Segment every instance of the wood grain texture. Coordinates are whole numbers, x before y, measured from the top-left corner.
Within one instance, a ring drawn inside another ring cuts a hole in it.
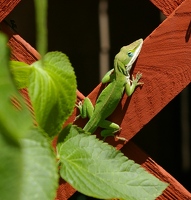
[[[191,15],[191,0],[187,0],[182,3],[180,7],[174,12],[155,30],[145,39],[142,50],[132,74],[135,74],[139,71],[143,73],[142,81],[144,82],[143,87],[138,87],[130,99],[125,95],[115,111],[109,118],[110,120],[119,124],[122,128],[120,136],[129,140],[158,113],[178,94],[191,82],[191,41],[190,37]],[[89,96],[89,97],[94,103],[104,86],[100,84],[93,90]],[[112,138],[107,140],[116,147],[116,142]]]
[[[109,119],[121,125],[122,129],[120,136],[127,138],[128,141],[161,110],[180,92],[190,83],[191,79],[191,50],[190,29],[191,9],[189,5],[191,5],[191,0],[187,0],[176,10],[155,30],[148,36],[144,42],[143,48],[134,69],[134,74],[139,71],[143,73],[142,81],[145,83],[142,88],[138,88],[130,99],[125,95],[118,107]],[[114,140],[114,138],[111,138],[106,141],[120,149],[124,145],[122,149],[125,154],[139,163],[158,178],[171,184],[158,199],[190,199],[191,197],[190,193],[168,173],[138,148],[130,142],[126,144]],[[93,90],[89,96],[94,104],[98,96],[104,87],[104,85],[100,84]],[[69,191],[75,191],[64,182],[63,185],[60,185],[62,191],[65,195],[69,189]],[[81,126],[85,124],[84,120],[80,119],[77,123]],[[65,189],[64,186],[68,186]]]
[[[110,118],[112,120],[122,125],[122,130],[120,136],[130,139],[146,124],[185,87],[191,82],[191,55],[191,41],[190,37],[191,29],[191,8],[190,10],[191,0],[186,0],[150,35],[145,39],[141,54],[137,61],[133,72],[134,74],[138,71],[143,73],[142,81],[145,83],[143,87],[137,89],[131,98],[127,98],[125,95],[115,112]],[[181,186],[176,180],[133,144],[129,141],[126,145],[111,138],[108,141],[115,146],[120,148],[124,145],[122,149],[126,155],[133,159],[147,169],[151,173],[165,181],[171,183],[170,187],[157,199],[191,199],[190,193]],[[12,50],[12,59],[23,61],[29,64],[33,62],[40,57],[34,48],[33,48],[18,35],[8,28],[6,24],[1,23],[1,27],[8,35],[10,39],[9,44]],[[57,195],[57,200],[64,200],[69,198],[75,191],[70,185],[61,180]],[[104,86],[100,84],[89,96],[92,100],[94,102]],[[69,121],[73,121],[77,111],[75,110]],[[77,124],[83,124],[86,122],[80,119]],[[83,99],[84,98],[82,94],[78,93],[78,98]],[[25,89],[22,94],[27,96]]]
[[[11,59],[14,60],[22,61],[28,64],[30,64],[34,62],[40,58],[40,56],[38,52],[28,43],[23,39],[13,30],[10,28],[8,24],[4,21],[0,24],[1,31],[2,31],[7,35],[9,39],[8,44],[10,46],[11,50]]]
[[[160,11],[161,9],[161,11],[165,16],[169,16],[184,0],[150,0]]]
[[[21,0],[1,0],[0,3],[0,9],[1,7],[0,12],[0,22],[5,19],[5,18],[14,8]]]
[[[117,148],[121,148],[121,150],[124,154],[126,156],[130,159],[134,160],[135,162],[139,164],[143,167],[150,173],[157,177],[158,178],[162,181],[169,183],[169,187],[164,191],[162,195],[157,198],[157,200],[176,199],[183,199],[187,200],[191,199],[191,194],[174,178],[151,158],[131,141],[127,142],[124,146],[124,143],[119,141],[115,141],[115,146],[117,146]],[[64,180],[60,179],[56,200],[66,200],[70,197],[75,193],[75,189],[66,182]],[[77,112],[75,108],[73,114],[68,121],[68,123],[73,121],[75,117]],[[78,101],[82,101],[85,97],[79,92],[77,92]],[[83,120],[78,120],[78,125],[82,126],[87,122]]]

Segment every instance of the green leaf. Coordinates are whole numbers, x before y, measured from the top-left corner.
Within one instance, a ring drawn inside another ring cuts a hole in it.
[[[121,198],[119,199],[138,200],[142,199],[153,200],[162,193],[162,192],[167,186],[167,184],[162,182],[152,175],[145,171],[142,167],[126,157],[119,151],[118,151],[113,147],[96,139],[94,135],[80,134],[76,134],[83,131],[78,128],[70,125],[64,129],[58,139],[58,143],[57,147],[58,157],[60,160],[60,173],[62,178],[71,184],[74,188],[80,192],[90,196],[102,199]]]
[[[1,65],[0,74],[0,199],[11,199],[20,200],[21,185],[22,177],[22,154],[21,147],[19,144],[19,138],[25,135],[28,129],[32,124],[32,118],[23,101],[20,95],[16,89],[9,70],[9,50],[7,46],[7,40],[6,36],[0,33],[0,61]],[[21,109],[16,109],[11,102],[12,99],[15,99],[20,105]]]
[[[0,74],[0,129],[2,134],[6,134],[6,137],[10,136],[11,139],[15,138],[17,141],[17,138],[21,136],[26,134],[26,130],[32,125],[32,118],[30,113],[26,107],[23,100],[21,96],[18,92],[15,86],[10,72],[8,66],[9,68],[9,51],[7,45],[7,38],[3,35],[1,33],[0,38],[0,61],[1,65]],[[17,109],[13,106],[12,101],[13,99],[16,100],[19,105],[20,105],[21,109]],[[25,119],[24,123],[23,124],[23,119]]]
[[[11,71],[13,75],[15,83],[17,87],[17,89],[21,89],[26,88],[28,87],[28,83],[31,67],[25,63],[18,61],[10,61],[10,65]]]
[[[22,175],[22,154],[20,145],[16,142],[12,140],[10,140],[10,138],[6,136],[5,131],[3,134],[1,129],[0,127],[0,199],[10,200],[8,199],[20,200],[21,187]]]
[[[74,72],[72,67],[66,55],[62,53],[58,52],[50,52],[45,55],[43,61],[38,61],[32,64],[32,72],[30,77],[29,86],[29,93],[35,113],[36,119],[38,124],[43,130],[49,134],[49,136],[54,136],[60,132],[63,124],[67,119],[72,112],[75,105],[76,95],[76,80]]]
[[[22,183],[22,194],[20,200],[52,200],[55,198],[58,185],[58,173],[57,169],[56,158],[50,143],[47,138],[42,134],[44,133],[36,128],[29,131],[29,135],[21,140],[21,144],[23,149],[23,174],[24,172]]]

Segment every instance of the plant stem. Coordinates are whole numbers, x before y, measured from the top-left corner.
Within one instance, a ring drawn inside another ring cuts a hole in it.
[[[36,46],[37,50],[40,54],[42,57],[46,54],[47,50],[48,43],[47,42],[47,9],[48,5],[47,0],[34,0],[35,9],[36,15]]]

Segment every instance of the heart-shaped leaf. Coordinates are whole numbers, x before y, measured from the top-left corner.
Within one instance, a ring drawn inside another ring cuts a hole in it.
[[[7,40],[6,36],[0,33],[0,87],[0,199],[11,199],[20,200],[21,186],[23,172],[22,163],[22,151],[21,147],[19,143],[19,138],[25,135],[28,129],[32,124],[32,118],[24,103],[22,98],[16,89],[9,70],[9,50],[7,46]],[[11,102],[13,98],[17,100],[18,104],[20,105],[20,109],[16,109]]]
[[[94,135],[89,135],[82,133],[84,131],[79,128],[69,125],[61,133],[58,140],[57,150],[61,165],[60,170],[61,177],[72,185],[76,190],[89,196],[90,196],[102,199],[110,199],[115,198],[133,200],[138,200],[142,199],[153,200],[162,193],[163,190],[167,187],[166,183],[162,182],[133,161],[124,156],[120,151],[118,151],[113,147],[96,139]]]
[[[43,59],[32,64],[32,68],[29,83],[29,93],[35,113],[35,115],[38,125],[50,136],[54,136],[60,132],[63,124],[67,119],[73,110],[75,105],[76,95],[76,80],[74,72],[72,67],[67,56],[60,52],[51,52],[47,53]]]
[[[29,87],[28,86],[29,76],[30,74],[31,66],[23,62],[17,61],[10,61],[10,68],[14,78],[16,86],[17,86],[17,89],[21,89]]]
[[[9,69],[9,51],[7,45],[7,40],[5,36],[1,34],[0,37],[0,61],[1,65],[0,74],[0,125],[1,130],[5,130],[1,132],[3,133],[6,132],[6,136],[11,135],[9,136],[13,139],[14,137],[17,141],[17,138],[25,134],[26,130],[32,125],[32,118],[29,111],[27,109],[21,96],[17,90],[16,88]],[[21,109],[17,109],[13,106],[12,102],[13,98],[16,101],[20,108]],[[23,119],[25,119],[25,123],[23,123]],[[22,127],[18,128],[22,123]]]

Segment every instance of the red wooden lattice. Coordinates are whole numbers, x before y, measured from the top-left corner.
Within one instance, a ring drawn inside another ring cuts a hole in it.
[[[146,38],[140,55],[136,63],[134,73],[140,71],[145,75],[142,79],[146,87],[138,88],[129,100],[125,95],[118,107],[110,118],[113,121],[121,125],[122,129],[120,136],[128,139],[129,140],[180,92],[191,82],[191,69],[190,65],[191,61],[191,38],[191,0],[151,0],[168,18]],[[121,149],[124,154],[143,166],[146,170],[153,174],[161,180],[170,183],[170,185],[158,199],[191,199],[191,194],[169,174],[146,154],[130,141],[125,144],[114,141],[111,137],[107,142]],[[34,48],[33,48],[18,35],[13,32],[7,25],[5,22],[1,22],[1,28],[9,37],[9,45],[12,50],[12,59],[31,63],[38,59],[39,55]],[[0,2],[0,21],[2,21],[14,8],[21,0],[5,0]],[[75,191],[70,185],[62,180],[60,180],[60,186],[59,186],[56,199],[61,200],[67,199],[73,195]],[[87,96],[94,102],[102,89],[102,85],[100,84]],[[85,97],[78,91],[78,100],[81,100]],[[68,121],[73,121],[75,116],[76,110]],[[21,93],[28,99],[27,93],[24,89]],[[85,121],[79,120],[77,125],[83,125]],[[28,100],[29,108],[32,109],[29,102]],[[128,104],[128,112],[125,111]]]

